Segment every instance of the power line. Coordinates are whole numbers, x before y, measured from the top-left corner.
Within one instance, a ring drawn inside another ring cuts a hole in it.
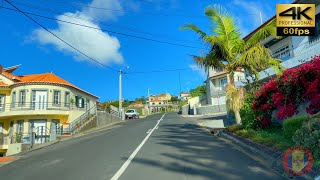
[[[142,40],[151,41],[164,44],[176,46],[191,48],[198,49],[202,49],[202,48],[189,45],[181,44],[165,41],[148,38],[139,36],[133,35],[128,34],[115,31],[112,31],[100,28],[90,26],[78,23],[76,23],[59,19],[55,18],[53,18],[37,14],[24,11],[21,11],[19,8],[19,12],[23,12],[24,14],[28,14],[42,18],[48,19],[70,24],[75,25],[92,29],[99,30],[110,33],[124,36]],[[14,11],[18,11],[11,8],[3,7],[1,8]],[[4,1],[8,2],[7,0]]]
[[[52,32],[41,24],[39,23],[34,19],[24,12],[22,11],[17,7],[13,4],[7,0],[3,0],[6,1],[8,3],[18,11],[27,17],[35,23],[41,27],[49,33],[51,34],[58,39],[76,51],[86,57],[98,64],[100,64],[100,65],[110,69],[114,71],[119,72],[119,71],[114,69],[114,68],[108,66],[94,59],[81,51],[75,47],[58,36],[54,33]]]
[[[40,1],[45,1],[47,4],[48,2],[51,3],[60,4],[73,6],[74,7],[79,7],[88,8],[92,9],[105,11],[118,12],[124,12],[124,10],[122,9],[116,9],[100,7],[90,5],[86,5],[78,3],[74,3],[62,1],[52,0],[53,1],[47,0],[42,0]],[[178,17],[195,18],[204,18],[207,16],[191,16],[183,14],[168,14],[160,13],[144,12],[140,12],[125,10],[126,13],[141,14],[145,15],[158,16],[173,16]]]
[[[185,40],[173,38],[166,35],[162,35],[154,33],[152,33],[144,31],[129,27],[123,26],[107,23],[92,19],[87,19],[82,17],[76,16],[68,15],[63,12],[49,8],[44,8],[28,3],[23,3],[16,1],[10,1],[13,2],[16,4],[20,4],[18,5],[23,6],[41,11],[53,14],[57,16],[59,13],[59,16],[63,16],[71,18],[83,20],[89,22],[94,22],[106,25],[106,26],[115,27],[119,29],[122,29],[137,33],[143,34],[146,35],[151,35],[162,36],[167,39],[170,40],[170,39],[176,41],[185,42],[189,42],[194,43],[194,41]]]
[[[147,74],[154,73],[169,72],[181,71],[188,70],[194,70],[194,68],[182,68],[178,69],[173,69],[157,70],[148,71],[132,72],[124,72],[124,74]]]

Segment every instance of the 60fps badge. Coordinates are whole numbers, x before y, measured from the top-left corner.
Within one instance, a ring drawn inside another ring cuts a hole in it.
[[[276,11],[277,36],[314,36],[315,34],[315,4],[277,4]]]

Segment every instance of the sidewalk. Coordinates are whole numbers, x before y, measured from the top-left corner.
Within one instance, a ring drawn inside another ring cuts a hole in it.
[[[224,128],[227,126],[234,124],[234,122],[233,121],[228,119],[226,113],[215,113],[215,114],[197,115],[181,115],[182,117],[191,118],[195,120],[196,124],[198,126],[210,129],[219,129]]]

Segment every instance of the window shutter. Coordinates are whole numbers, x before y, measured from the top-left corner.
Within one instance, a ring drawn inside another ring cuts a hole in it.
[[[77,96],[75,96],[75,101],[76,107],[79,107],[79,97]]]
[[[84,98],[81,98],[81,103],[82,101],[81,105],[82,107],[80,108],[84,108]]]

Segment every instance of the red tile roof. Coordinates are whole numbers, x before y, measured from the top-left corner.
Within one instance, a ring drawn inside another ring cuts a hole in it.
[[[52,73],[36,74],[31,75],[15,76],[14,74],[4,71],[3,70],[2,74],[13,81],[14,81],[14,84],[11,85],[24,84],[32,83],[51,84],[56,84],[68,86],[76,89],[90,95],[95,97],[98,98],[98,97],[83,90],[65,80]]]
[[[164,97],[168,95],[166,94],[161,94],[157,95],[157,97]]]
[[[20,81],[20,77],[18,76],[16,76],[8,72],[4,71],[1,73],[8,78],[14,81]]]
[[[0,82],[0,86],[3,87],[9,86],[9,85],[3,82]]]
[[[75,86],[63,79],[59,77],[52,73],[46,73],[44,74],[40,74],[28,75],[20,76],[21,81],[24,82],[42,82],[53,83],[57,83],[72,86],[77,87]]]
[[[152,102],[163,102],[161,100],[155,99],[155,100],[150,101]]]
[[[182,92],[179,94],[190,94],[187,92]]]

